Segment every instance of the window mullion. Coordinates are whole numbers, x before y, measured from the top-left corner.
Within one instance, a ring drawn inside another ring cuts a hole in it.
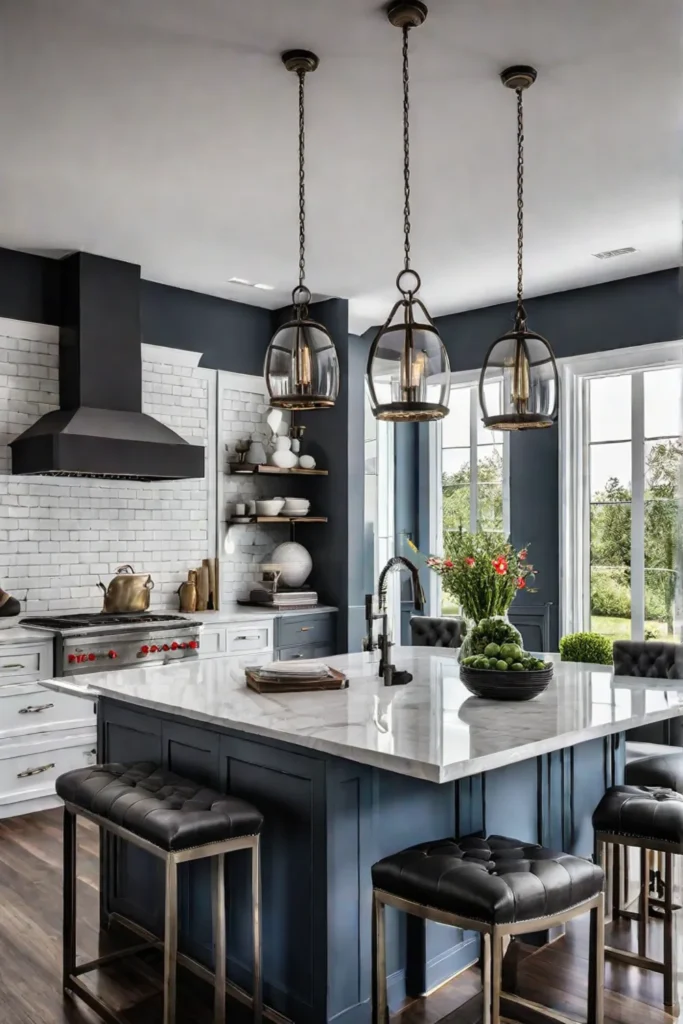
[[[632,477],[631,508],[631,634],[632,640],[643,640],[645,635],[645,451],[644,428],[644,373],[639,371],[632,374],[631,391],[632,410],[631,437]]]
[[[478,389],[475,385],[468,389],[470,404],[470,532],[476,532],[478,523]]]

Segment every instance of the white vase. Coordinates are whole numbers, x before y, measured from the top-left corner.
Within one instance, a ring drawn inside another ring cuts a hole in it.
[[[270,464],[278,468],[289,469],[296,467],[298,460],[297,456],[290,450],[282,450],[276,449],[270,456],[269,460]]]
[[[266,464],[266,457],[265,448],[262,441],[252,440],[246,456],[247,463],[254,465],[262,465]]]
[[[281,569],[281,579],[284,584],[290,587],[298,587],[302,586],[310,574],[312,567],[312,557],[305,547],[295,542],[286,542],[277,546],[270,557],[270,562],[278,565]]]

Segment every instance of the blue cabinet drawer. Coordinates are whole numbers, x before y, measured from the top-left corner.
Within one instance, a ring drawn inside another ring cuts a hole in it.
[[[336,633],[335,616],[326,614],[319,614],[290,617],[280,617],[278,621],[277,646],[280,649],[322,643],[329,644],[334,650],[336,647]]]
[[[335,652],[332,644],[324,644],[313,644],[287,648],[280,648],[278,651],[278,660],[284,661],[304,659],[322,659],[333,657]]]

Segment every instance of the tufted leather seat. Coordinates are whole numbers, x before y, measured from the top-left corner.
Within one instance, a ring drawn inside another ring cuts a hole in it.
[[[598,832],[673,843],[678,844],[683,843],[683,795],[664,788],[630,785],[611,787],[599,803],[593,815],[593,827]]]
[[[410,621],[413,646],[446,647],[455,648],[460,647],[467,631],[467,626],[464,618],[456,617],[439,617],[413,616]]]
[[[683,753],[659,753],[634,760],[628,763],[625,770],[625,780],[628,785],[636,786],[655,787],[673,790],[678,793],[683,793]]]
[[[505,837],[469,836],[461,839],[446,839],[409,848],[376,863],[372,869],[373,886],[396,896],[458,916],[494,924],[513,923],[559,914],[597,895],[603,887],[604,876],[601,869],[588,860]]]
[[[101,765],[79,769],[63,774],[56,780],[57,795],[78,808],[99,815],[167,851],[175,851],[259,833],[263,822],[262,814],[245,800],[216,792],[149,763]]]
[[[679,679],[681,651],[681,645],[667,642],[649,642],[615,641],[613,645],[614,674],[629,676],[667,679]]]

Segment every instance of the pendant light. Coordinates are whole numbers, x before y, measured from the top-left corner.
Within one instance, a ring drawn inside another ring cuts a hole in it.
[[[552,426],[556,418],[558,397],[558,376],[554,355],[548,341],[540,335],[528,330],[526,314],[523,302],[523,225],[524,203],[523,191],[524,163],[523,92],[535,82],[538,73],[533,67],[515,66],[507,69],[500,74],[504,86],[517,92],[517,290],[514,328],[496,340],[487,353],[479,382],[479,396],[484,425],[494,430],[522,430]],[[485,385],[491,381],[499,381],[503,377],[501,411],[489,415],[486,400]]]
[[[282,53],[282,61],[286,69],[298,75],[299,116],[298,152],[299,156],[299,281],[292,293],[293,310],[290,318],[277,329],[270,342],[265,359],[264,375],[272,406],[292,410],[308,410],[333,407],[339,391],[339,367],[336,349],[327,328],[309,317],[311,293],[305,284],[305,118],[304,91],[306,74],[315,70],[319,63],[318,57],[310,51],[293,50]]]
[[[398,421],[421,421],[438,420],[447,415],[450,386],[450,367],[447,353],[436,327],[423,303],[417,296],[421,281],[419,274],[411,266],[410,241],[410,213],[409,83],[408,38],[410,30],[421,25],[427,16],[427,7],[418,0],[398,0],[388,8],[387,15],[392,25],[401,29],[403,38],[403,137],[404,159],[404,266],[395,282],[401,295],[375,338],[370,351],[367,370],[368,388],[374,416],[379,420]]]

